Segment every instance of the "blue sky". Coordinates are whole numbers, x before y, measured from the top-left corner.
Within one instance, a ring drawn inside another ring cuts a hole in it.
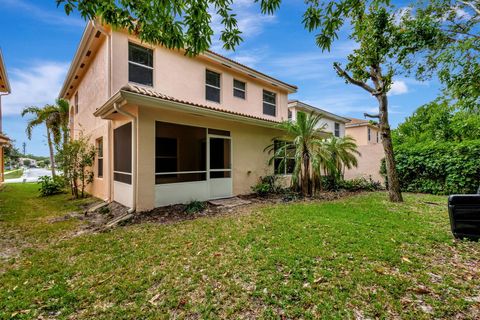
[[[347,84],[335,74],[332,65],[334,61],[342,62],[355,45],[343,35],[335,42],[331,52],[323,52],[315,45],[314,34],[304,30],[301,22],[304,9],[303,1],[293,0],[284,0],[280,11],[273,16],[260,15],[258,6],[251,0],[236,0],[236,10],[243,35],[244,41],[235,52],[225,52],[218,41],[214,41],[212,49],[245,64],[299,87],[298,92],[291,97],[344,116],[362,117],[363,112],[374,112],[377,107],[376,100],[360,88]],[[26,120],[19,115],[24,106],[34,105],[41,106],[47,103],[52,103],[57,96],[80,39],[85,23],[78,15],[66,16],[61,8],[57,8],[54,0],[0,0],[0,8],[2,15],[0,26],[2,33],[0,41],[13,93],[2,99],[4,132],[15,140],[15,144],[20,147],[23,142],[27,142],[27,152],[39,155],[48,155],[46,143],[45,130],[42,126],[34,130],[32,140],[28,140],[25,134]],[[405,77],[397,77],[390,96],[390,121],[394,127],[421,105],[434,99],[439,94],[439,86],[435,80],[421,83]],[[214,17],[213,24],[215,30],[219,29],[218,20]]]

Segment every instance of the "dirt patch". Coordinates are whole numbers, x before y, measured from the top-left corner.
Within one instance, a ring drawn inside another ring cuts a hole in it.
[[[362,192],[356,192],[341,191],[337,192],[325,192],[315,197],[309,198],[302,198],[295,194],[276,194],[260,197],[254,194],[237,196],[241,200],[246,200],[245,203],[234,207],[217,205],[207,202],[205,209],[197,213],[186,213],[187,205],[173,205],[164,207],[156,208],[150,211],[135,214],[133,218],[129,223],[136,224],[147,222],[151,223],[170,224],[184,221],[197,219],[202,217],[213,216],[228,214],[241,214],[250,212],[254,208],[265,205],[288,203],[317,202],[322,201],[331,201],[359,194]]]

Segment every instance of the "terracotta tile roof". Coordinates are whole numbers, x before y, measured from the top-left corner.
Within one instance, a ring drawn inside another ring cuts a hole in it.
[[[120,91],[129,92],[157,98],[164,100],[183,104],[195,107],[234,115],[253,119],[260,120],[272,123],[280,123],[279,121],[271,119],[264,118],[243,113],[236,112],[201,104],[196,103],[172,97],[156,91],[142,87],[130,84],[122,87]]]
[[[257,73],[274,80],[279,82],[285,85],[295,89],[297,89],[299,88],[295,85],[289,84],[285,82],[270,76],[266,74],[254,69],[250,67],[240,63],[234,60],[224,56],[220,54],[210,50],[207,50],[207,52],[217,56],[221,58],[231,62],[242,67],[252,71],[253,72]]]
[[[346,123],[346,126],[353,126],[370,125],[376,126],[375,124],[370,122],[370,120],[364,119],[353,118],[349,118],[350,120],[350,122]]]

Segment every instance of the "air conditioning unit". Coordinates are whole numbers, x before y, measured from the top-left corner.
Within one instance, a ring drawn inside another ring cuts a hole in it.
[[[464,238],[476,241],[480,239],[480,194],[469,194],[465,195],[453,195],[449,196],[448,203],[450,222],[453,235],[457,238],[462,239]]]

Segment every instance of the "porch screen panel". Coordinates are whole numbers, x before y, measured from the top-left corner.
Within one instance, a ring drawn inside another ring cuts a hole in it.
[[[155,160],[156,184],[202,181],[206,180],[206,129],[197,127],[163,122],[156,122],[156,158]]]
[[[124,183],[131,184],[132,182],[131,171],[132,173],[132,123],[130,122],[114,130],[114,181],[122,182]]]
[[[217,138],[211,138],[210,141],[210,178],[231,178],[231,142],[229,139]]]

